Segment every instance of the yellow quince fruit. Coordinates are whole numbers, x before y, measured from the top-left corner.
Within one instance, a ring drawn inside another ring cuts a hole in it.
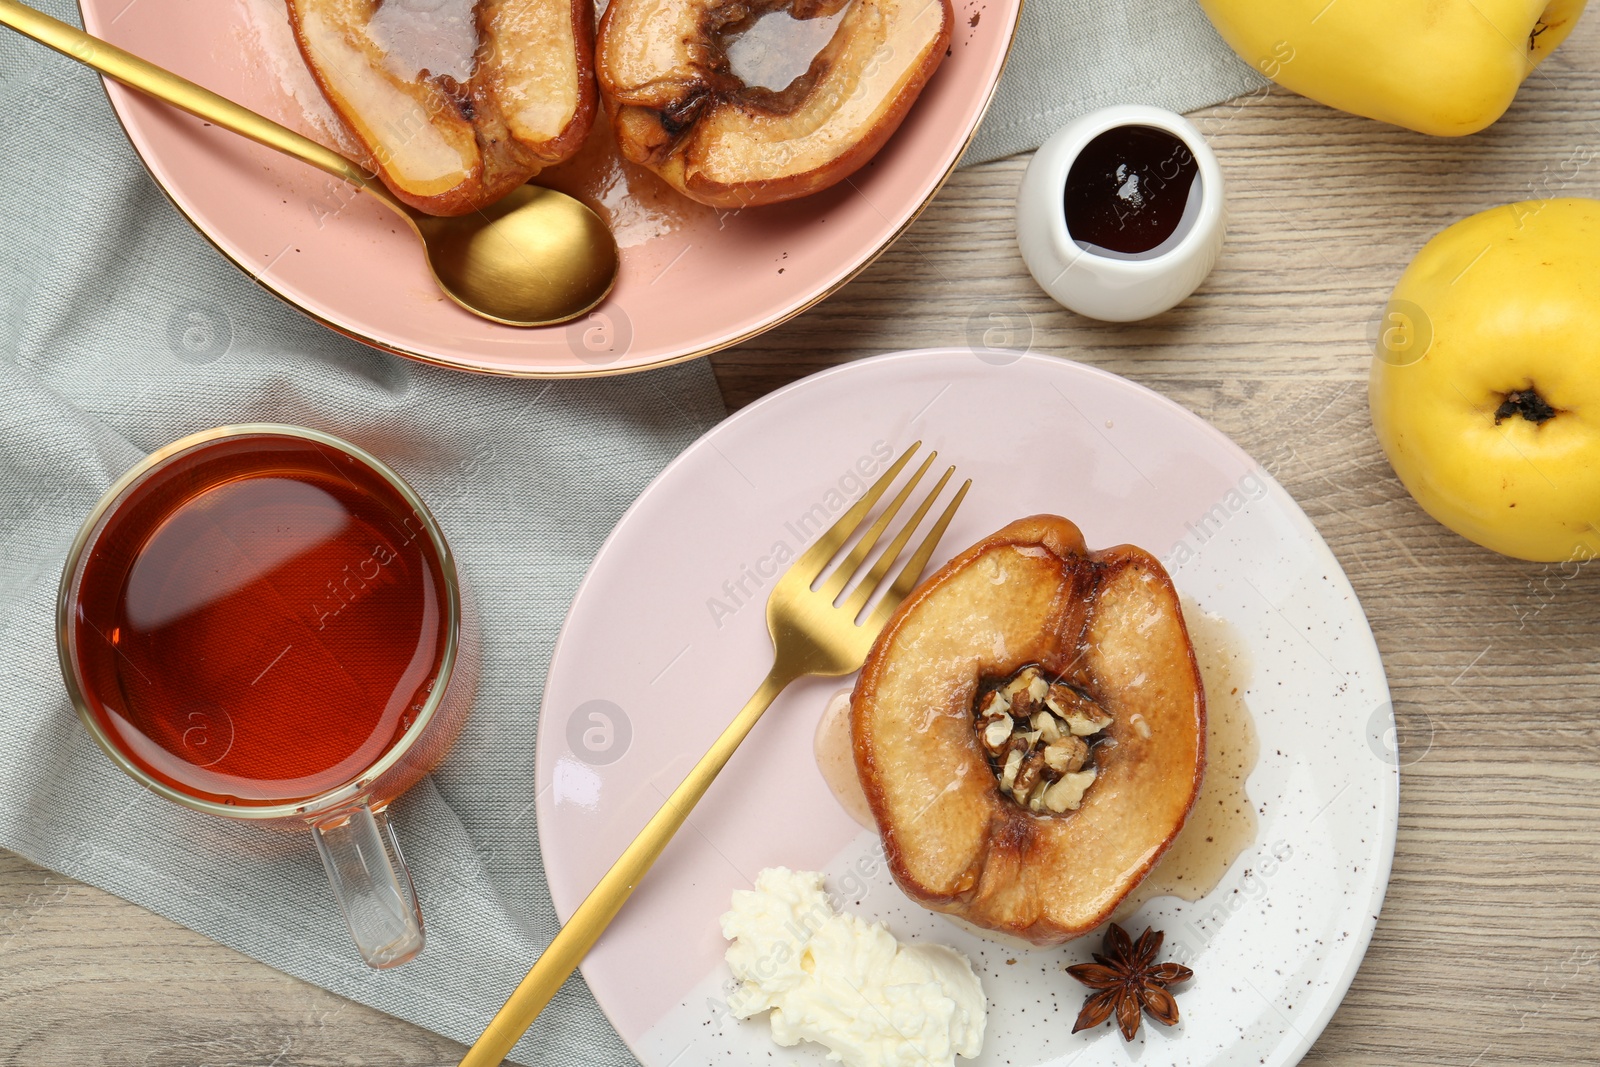
[[[1545,562],[1587,560],[1600,555],[1600,199],[1567,198],[1524,202],[1491,209],[1456,223],[1430,239],[1403,273],[1384,312],[1369,379],[1369,405],[1378,439],[1403,485],[1430,515],[1459,534],[1506,556]]]
[[[1240,56],[1274,81],[1297,93],[1341,110],[1430,134],[1448,136],[1471,134],[1489,126],[1507,110],[1521,83],[1571,31],[1587,0],[1198,0],[1224,39]]]

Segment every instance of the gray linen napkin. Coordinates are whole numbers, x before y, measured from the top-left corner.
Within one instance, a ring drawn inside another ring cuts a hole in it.
[[[0,29],[0,363],[0,847],[131,900],[289,973],[462,1041],[472,1040],[556,929],[532,822],[534,725],[548,654],[575,587],[603,536],[652,475],[723,413],[705,362],[613,380],[545,385],[456,375],[369,350],[321,328],[250,283],[174,213],[129,148],[94,77],[69,61]],[[391,973],[365,969],[348,941],[309,839],[189,813],[143,790],[115,770],[81,730],[62,690],[53,642],[53,598],[62,558],[76,527],[107,485],[148,451],[202,427],[257,419],[307,424],[350,438],[392,463],[431,504],[452,543],[483,616],[483,678],[468,727],[445,766],[396,805],[395,815],[428,920],[428,948],[416,962]],[[1213,102],[1259,84],[1223,47],[1189,0],[1031,0],[996,107],[968,157],[969,163],[1031,148],[1074,113],[1128,99],[1185,108]],[[632,1062],[579,978],[571,980],[514,1053],[525,1064]],[[77,21],[69,0],[42,0],[44,10]]]
[[[965,164],[983,162],[1035,148],[1074,117],[1118,102],[1148,104],[1184,112],[1217,103],[1265,85],[1267,81],[1242,61],[1221,40],[1195,0],[1026,0],[1008,64],[988,115],[963,160]]]
[[[474,1038],[557,929],[533,827],[534,730],[546,664],[573,592],[605,534],[658,469],[725,414],[706,362],[616,379],[545,384],[456,374],[376,352],[328,331],[266,293],[215,252],[170,206],[128,146],[94,75],[3,28],[0,35],[0,459],[0,847],[135,902],[292,974],[464,1042]],[[226,423],[267,420],[314,426],[353,440],[395,466],[437,513],[483,619],[481,684],[465,732],[443,768],[397,803],[394,815],[426,915],[428,944],[420,959],[393,972],[371,972],[354,953],[308,835],[280,833],[189,812],[133,784],[96,749],[70,709],[56,664],[52,607],[61,561],[79,523],[110,482],[149,451],[195,430]],[[633,1062],[579,978],[568,983],[516,1053],[523,1062],[558,1065]],[[40,5],[66,19],[69,0]]]

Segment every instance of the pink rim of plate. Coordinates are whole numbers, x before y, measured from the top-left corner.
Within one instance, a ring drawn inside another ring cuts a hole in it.
[[[488,374],[525,377],[590,377],[626,373],[703,356],[757,335],[815,305],[867,266],[910,225],[954,169],[992,98],[1015,32],[1022,0],[956,0],[951,50],[896,134],[868,165],[829,190],[798,201],[735,213],[698,212],[680,228],[624,249],[617,287],[594,313],[565,325],[525,330],[493,323],[461,310],[438,292],[408,230],[388,210],[308,167],[110,82],[106,91],[133,147],[180,213],[253,280],[331,329],[378,348],[431,364]],[[317,135],[294,79],[305,79],[285,29],[251,21],[262,0],[79,0],[86,30],[309,135]]]

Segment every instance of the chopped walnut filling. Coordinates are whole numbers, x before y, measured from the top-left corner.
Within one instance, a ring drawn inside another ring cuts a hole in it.
[[[1038,666],[1025,667],[1002,686],[985,691],[977,701],[975,730],[998,780],[1001,792],[1033,812],[1059,813],[1077,809],[1097,773],[1091,762],[1091,752],[1113,720],[1091,698],[1066,684],[1048,682]]]

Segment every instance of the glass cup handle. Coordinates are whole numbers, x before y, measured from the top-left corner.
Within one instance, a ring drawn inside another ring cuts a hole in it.
[[[351,934],[364,961],[373,968],[395,967],[412,959],[423,949],[424,937],[422,918],[409,872],[402,858],[396,834],[385,813],[363,805],[320,818],[311,825],[318,851]]]

